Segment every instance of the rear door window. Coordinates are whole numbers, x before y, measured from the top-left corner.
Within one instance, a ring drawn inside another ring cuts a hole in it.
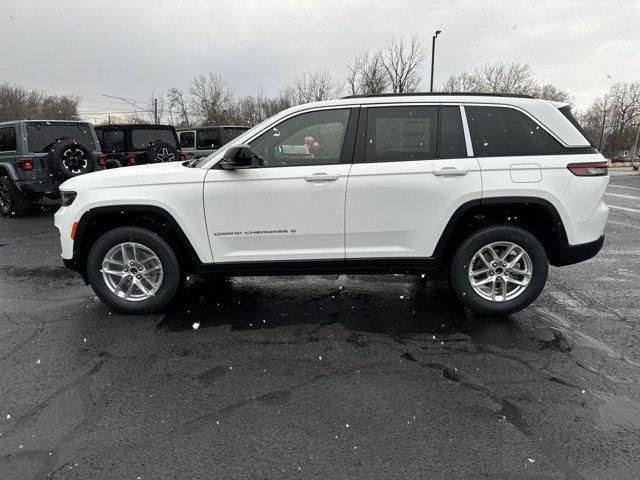
[[[4,127],[0,129],[0,152],[15,151],[17,148],[16,135],[16,131],[14,127]]]
[[[121,130],[106,130],[103,132],[102,143],[102,148],[105,153],[110,152],[120,152],[125,150],[124,137],[124,132]]]
[[[96,149],[90,125],[86,124],[72,124],[44,123],[27,124],[27,136],[29,151],[34,153],[45,152],[57,141],[74,140],[91,150]]]
[[[367,118],[366,162],[389,162],[434,159],[437,155],[438,106],[403,106],[401,107],[381,107],[369,108]]]
[[[142,150],[148,148],[151,143],[165,143],[171,145],[172,147],[176,147],[176,139],[172,130],[164,129],[134,129],[132,132],[132,141],[133,145],[136,150]]]
[[[562,147],[553,137],[531,118],[519,110],[506,107],[478,106],[466,106],[465,110],[468,121],[473,147],[474,154],[480,157],[509,156],[550,155],[559,153]]]

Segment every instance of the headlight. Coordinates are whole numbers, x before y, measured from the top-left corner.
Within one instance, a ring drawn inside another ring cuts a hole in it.
[[[77,196],[77,192],[67,191],[61,191],[61,200],[62,206],[70,206],[73,202]]]

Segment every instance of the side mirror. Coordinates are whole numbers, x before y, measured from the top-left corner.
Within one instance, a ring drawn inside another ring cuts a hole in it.
[[[250,146],[241,144],[241,145],[232,146],[226,150],[222,159],[218,164],[222,169],[231,170],[250,168],[253,160],[253,155]]]

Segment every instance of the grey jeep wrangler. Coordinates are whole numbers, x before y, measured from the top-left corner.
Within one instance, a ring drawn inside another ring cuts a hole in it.
[[[93,126],[85,122],[70,121],[21,120],[0,123],[0,213],[7,217],[25,215],[32,203],[43,198],[59,198],[58,186],[70,178],[104,168],[105,158],[100,149]]]

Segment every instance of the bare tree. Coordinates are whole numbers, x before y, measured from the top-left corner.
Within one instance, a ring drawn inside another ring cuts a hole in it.
[[[443,85],[443,91],[448,92],[471,92],[480,91],[480,87],[476,86],[476,79],[475,75],[471,72],[465,72],[455,75],[451,75],[447,81]]]
[[[342,89],[342,85],[330,73],[322,69],[304,73],[294,81],[292,85],[284,89],[281,94],[286,98],[288,98],[291,104],[295,105],[317,101],[327,100],[336,98],[340,96]]]
[[[352,95],[364,95],[379,94],[386,91],[390,83],[389,78],[383,64],[382,52],[378,51],[371,52],[366,51],[356,56],[352,64],[347,65],[348,73],[346,79],[349,90]]]
[[[169,104],[169,110],[170,114],[176,113],[179,119],[176,126],[185,127],[190,127],[189,114],[187,104],[183,90],[176,88],[171,88],[168,93],[167,97]]]
[[[571,103],[574,99],[569,93],[559,89],[551,84],[539,85],[530,66],[519,62],[505,63],[501,62],[483,64],[469,72],[464,72],[450,76],[443,86],[444,91],[451,92],[505,93],[530,95],[536,98]]]
[[[595,100],[582,117],[584,128],[596,143],[600,151],[609,155],[615,155],[622,150],[629,150],[633,147],[638,126],[640,122],[640,82],[615,83],[607,94]]]
[[[490,63],[479,66],[471,72],[466,72],[450,76],[443,86],[446,91],[474,92],[483,93],[493,93],[534,94],[539,88],[532,71],[530,65],[517,62],[506,63],[500,62]]]
[[[40,119],[63,120],[75,120],[79,118],[78,108],[80,101],[79,97],[68,95],[51,95],[35,90],[28,89],[17,85],[4,84],[0,84],[0,121],[6,121],[20,119]]]
[[[210,73],[208,76],[200,75],[195,78],[189,90],[192,98],[191,103],[192,109],[204,124],[216,124],[225,123],[233,103],[233,97],[221,76]]]
[[[611,121],[610,114],[610,97],[608,94],[595,100],[593,103],[580,118],[581,123],[584,129],[595,144],[600,152],[604,152],[606,148],[607,133],[610,129],[609,121]]]
[[[550,84],[546,84],[538,88],[533,95],[535,97],[541,99],[554,101],[566,103],[573,103],[574,99],[572,95],[565,91],[561,90]]]
[[[415,92],[421,80],[419,70],[425,57],[425,51],[423,45],[417,36],[413,36],[407,44],[402,37],[399,41],[393,40],[382,50],[381,55],[382,66],[386,72],[390,87],[393,93]]]

